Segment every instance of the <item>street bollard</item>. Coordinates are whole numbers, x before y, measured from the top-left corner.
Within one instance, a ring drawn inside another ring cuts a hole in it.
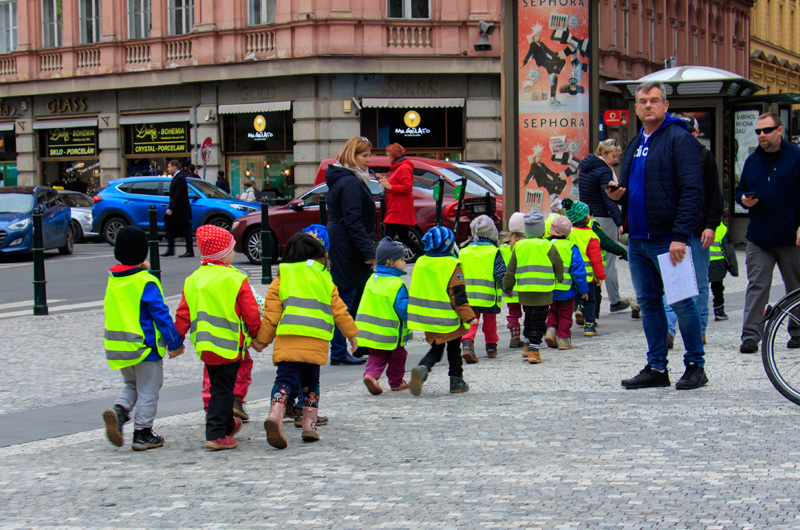
[[[379,207],[379,213],[380,217],[377,224],[378,233],[379,239],[383,238],[385,234],[384,219],[385,219],[386,211],[385,192],[382,192],[380,196]]]
[[[319,200],[319,209],[320,225],[325,226],[327,225],[327,208],[326,195],[321,193]]]
[[[261,258],[262,272],[261,285],[269,284],[273,281],[272,272],[271,239],[271,232],[269,226],[269,205],[267,197],[263,197],[261,201],[261,218],[262,222],[261,227]]]
[[[493,217],[494,213],[493,197],[491,196],[490,192],[487,191],[485,195],[486,216]]]
[[[438,182],[435,188],[433,193],[436,203],[436,215],[435,220],[436,226],[442,226],[442,207],[444,191],[444,186],[445,182],[443,178],[439,176]]]
[[[149,271],[161,281],[160,257],[159,252],[159,245],[157,221],[157,209],[155,205],[151,204],[148,210],[149,218],[149,239],[150,263],[151,269]]]
[[[47,299],[46,294],[46,286],[42,229],[42,211],[40,207],[34,208],[32,216],[33,224],[33,262],[34,268],[33,275],[34,297],[34,316],[44,316],[48,315]]]
[[[466,178],[462,177],[459,184],[456,186],[455,195],[457,202],[456,215],[454,225],[454,233],[457,239],[460,219],[462,213],[466,184]]]

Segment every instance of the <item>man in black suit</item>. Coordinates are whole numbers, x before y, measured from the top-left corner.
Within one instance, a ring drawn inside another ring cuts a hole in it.
[[[165,227],[167,239],[167,250],[161,256],[174,256],[174,250],[175,236],[184,237],[186,244],[186,252],[178,257],[194,257],[191,223],[191,206],[188,195],[188,189],[186,178],[180,171],[180,162],[172,160],[168,162],[167,171],[172,177],[169,206],[165,213]]]

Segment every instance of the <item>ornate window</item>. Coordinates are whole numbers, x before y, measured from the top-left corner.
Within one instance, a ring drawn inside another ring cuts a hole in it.
[[[128,39],[139,39],[150,37],[151,22],[151,0],[128,0]]]
[[[63,21],[63,7],[62,0],[42,0],[42,48],[52,48],[61,46]]]
[[[89,44],[98,42],[102,33],[101,20],[101,0],[79,0],[80,39],[82,44]]]
[[[17,46],[18,37],[17,14],[17,4],[16,0],[9,0],[5,1],[0,1],[0,53],[8,53],[14,51]]]
[[[271,24],[275,23],[276,0],[248,0],[248,24],[252,26]]]
[[[387,0],[387,18],[430,19],[430,0]]]
[[[171,35],[179,35],[189,33],[194,25],[194,0],[169,0],[168,14],[169,16],[169,30]]]

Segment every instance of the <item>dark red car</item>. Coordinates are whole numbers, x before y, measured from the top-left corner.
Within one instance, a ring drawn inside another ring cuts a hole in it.
[[[269,221],[272,234],[271,253],[273,260],[279,255],[289,237],[308,225],[320,223],[319,202],[321,196],[327,193],[328,188],[324,181],[324,171],[333,158],[320,164],[323,176],[323,183],[319,184],[299,197],[282,206],[270,207],[269,214]],[[436,209],[433,191],[438,182],[440,174],[415,165],[415,181],[414,194],[417,225],[412,228],[413,235],[420,240],[424,232],[436,224]],[[261,263],[261,212],[255,212],[241,217],[234,222],[232,232],[236,242],[235,251],[244,253],[251,262],[257,264]],[[502,221],[498,214],[495,196],[490,196],[488,206],[486,196],[466,193],[456,241],[465,241],[470,235],[469,224],[472,219],[487,212],[487,206],[491,209],[496,224],[500,226]],[[457,205],[455,198],[455,184],[445,177],[444,195],[442,215],[443,226],[454,228]],[[370,189],[375,197],[378,218],[376,225],[380,228],[380,212],[379,201],[384,189],[374,179],[370,184]],[[407,257],[410,261],[416,258],[407,248]],[[376,163],[375,168],[382,169],[380,165]],[[386,157],[373,157],[379,160]],[[369,169],[374,169],[372,162]]]

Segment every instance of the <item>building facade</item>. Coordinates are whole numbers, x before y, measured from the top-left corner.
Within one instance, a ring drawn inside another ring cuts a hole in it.
[[[501,149],[499,32],[485,36],[489,46],[474,48],[480,37],[479,20],[498,25],[503,7],[496,0],[363,0],[343,3],[330,0],[231,0],[0,0],[0,130],[4,144],[1,160],[5,184],[29,185],[53,182],[68,173],[96,186],[123,176],[164,172],[167,160],[174,158],[200,166],[199,174],[212,181],[220,169],[228,174],[234,189],[245,176],[291,190],[312,184],[320,161],[336,154],[349,137],[367,135],[379,151],[392,140],[401,142],[413,153],[432,157],[499,161]],[[409,124],[409,110],[417,114]]]
[[[750,67],[751,79],[765,86],[769,94],[792,93],[800,93],[800,31],[797,26],[800,22],[800,7],[797,0],[757,0],[752,10]]]

